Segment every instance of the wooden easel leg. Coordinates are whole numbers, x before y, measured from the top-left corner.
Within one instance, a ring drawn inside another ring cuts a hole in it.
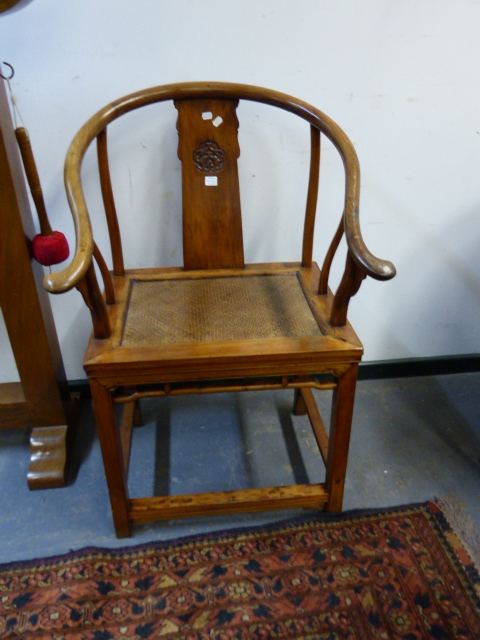
[[[99,438],[110,499],[115,529],[117,537],[130,537],[132,532],[128,512],[128,499],[127,477],[123,457],[122,446],[117,428],[114,408],[110,391],[95,379],[90,379],[90,385]]]
[[[356,383],[358,371],[358,364],[352,364],[345,374],[340,377],[333,395],[326,478],[327,491],[329,496],[325,511],[338,512],[342,510],[344,488],[348,456]]]

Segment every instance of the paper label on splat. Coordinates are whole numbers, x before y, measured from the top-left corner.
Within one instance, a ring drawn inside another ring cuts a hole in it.
[[[202,113],[202,119],[205,120],[212,120],[213,116],[212,112],[207,111]]]
[[[212,124],[216,127],[218,127],[223,123],[223,119],[219,116],[217,116],[212,122]]]
[[[218,177],[216,176],[206,176],[205,179],[205,186],[218,186]]]

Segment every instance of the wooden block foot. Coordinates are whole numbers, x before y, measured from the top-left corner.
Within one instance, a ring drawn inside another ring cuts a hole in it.
[[[61,425],[63,426],[43,427],[33,429],[30,440],[30,451],[31,455],[30,464],[27,476],[28,487],[33,490],[61,487],[65,485],[66,464],[67,452],[67,425]]]
[[[73,392],[70,396],[70,402],[66,407],[68,415],[68,425],[60,425],[45,427],[37,427],[32,430],[30,441],[30,463],[27,475],[27,483],[31,490],[47,489],[63,487],[67,483],[72,447],[80,411],[81,401],[80,394]]]

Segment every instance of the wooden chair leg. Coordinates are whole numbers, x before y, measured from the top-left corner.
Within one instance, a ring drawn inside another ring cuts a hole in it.
[[[294,389],[294,403],[293,414],[299,416],[307,414],[307,407],[304,399],[302,393],[302,389]]]
[[[134,408],[133,412],[132,423],[134,427],[138,427],[142,426],[143,421],[141,408],[139,399],[134,402]]]
[[[142,416],[140,403],[141,402],[137,399],[132,402],[131,414],[132,420],[132,427],[138,427],[142,425]],[[126,394],[134,394],[136,390],[136,386],[125,386],[124,390]]]
[[[325,510],[331,512],[338,512],[342,510],[344,488],[348,456],[356,383],[358,371],[358,364],[353,364],[339,379],[333,395],[326,477],[326,484],[329,497]]]
[[[128,537],[132,534],[128,511],[128,491],[121,442],[117,428],[114,407],[111,395],[108,389],[95,379],[91,379],[90,383],[93,405],[105,471],[115,529],[117,537]]]

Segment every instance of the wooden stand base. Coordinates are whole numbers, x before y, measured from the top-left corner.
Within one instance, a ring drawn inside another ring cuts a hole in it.
[[[61,426],[37,428],[33,430],[30,439],[30,464],[27,476],[28,485],[30,489],[41,489],[61,487],[65,485],[66,478],[65,478],[67,455],[67,425]]]
[[[43,427],[33,427],[31,410],[26,402],[21,382],[0,384],[0,429],[13,428],[25,428],[32,427],[30,439],[30,462],[27,477],[28,487],[33,490],[64,487],[67,481],[68,461],[71,444],[71,437],[76,425],[76,419],[80,410],[80,395],[76,394],[71,394],[71,415],[68,420],[68,424]]]
[[[75,414],[69,393],[49,298],[42,285],[43,269],[32,260],[30,242],[35,233],[23,168],[14,132],[4,82],[0,79],[0,304],[21,383],[0,384],[0,428],[32,428],[30,468],[28,474],[28,485],[32,490],[57,487],[65,485],[69,445],[73,432],[72,421]]]

